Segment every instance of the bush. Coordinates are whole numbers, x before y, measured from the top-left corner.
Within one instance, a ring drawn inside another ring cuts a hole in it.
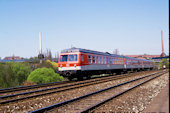
[[[51,60],[46,60],[46,62],[51,64],[53,69],[56,71],[58,71],[58,63],[50,61]]]
[[[28,64],[22,63],[7,63],[3,64],[0,64],[0,87],[6,88],[9,87],[13,87],[18,86],[23,84],[23,83],[27,78],[31,71],[30,66]]]
[[[36,69],[33,71],[31,73],[28,77],[27,80],[30,81],[31,81],[38,84],[43,83],[47,83],[51,82],[62,81],[64,78],[58,74],[54,72],[55,71],[51,68],[47,68],[43,67],[44,68],[40,68]]]
[[[30,65],[29,67],[27,64],[19,63],[13,63],[12,65],[12,69],[11,67],[13,73],[15,76],[16,83],[17,81],[20,86],[27,78],[31,71]]]
[[[169,68],[169,60],[167,59],[162,59],[159,64],[158,66],[159,70],[161,67],[162,69],[164,65],[166,67],[164,68]]]

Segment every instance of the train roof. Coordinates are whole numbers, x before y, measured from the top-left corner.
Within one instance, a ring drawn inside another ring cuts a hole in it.
[[[112,56],[119,56],[121,55],[111,54],[108,52],[102,52],[91,50],[86,49],[78,48],[73,47],[73,48],[66,49],[61,51],[61,53],[66,53],[75,52],[79,52],[88,53],[101,55]],[[123,57],[123,56],[122,55],[122,57]]]
[[[102,52],[91,50],[79,48],[72,47],[72,48],[62,50],[61,53],[66,53],[75,52],[79,52],[88,53],[101,55],[110,56],[118,57],[125,58],[134,59],[134,60],[138,58],[127,57],[122,55],[120,55],[112,54],[108,52]],[[151,60],[141,59],[137,59],[140,60],[145,61],[149,61]]]

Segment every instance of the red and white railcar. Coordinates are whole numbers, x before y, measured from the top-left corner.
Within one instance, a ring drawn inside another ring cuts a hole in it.
[[[107,52],[105,52],[107,53],[90,50],[78,48],[69,48],[71,49],[66,49],[61,52],[59,59],[58,68],[61,75],[66,76],[70,79],[75,78],[73,77],[81,78],[85,76],[88,77],[94,74],[111,73],[116,73],[124,71],[138,69],[136,70],[145,69],[151,69],[153,68],[153,64],[152,61],[148,60],[133,58],[123,56],[119,55],[111,54]]]

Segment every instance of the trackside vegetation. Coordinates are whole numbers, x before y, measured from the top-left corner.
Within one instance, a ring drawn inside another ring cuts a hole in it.
[[[22,84],[27,78],[31,71],[31,69],[28,63],[16,63],[12,62],[10,63],[6,63],[0,64],[0,88],[4,88],[18,86],[22,85]]]
[[[50,61],[51,60],[46,60],[45,62],[44,60],[42,64],[40,64],[36,62],[24,62],[20,63],[16,62],[2,63],[0,63],[0,89],[3,88],[15,87],[25,85],[31,85],[43,83],[53,82],[62,81],[64,78],[55,72],[59,71],[58,70],[58,63]]]
[[[158,67],[159,69],[164,68],[169,68],[169,60],[167,59],[162,59],[159,64]]]
[[[54,82],[58,81],[62,81],[64,78],[58,74],[54,72],[55,71],[51,68],[47,68],[43,67],[44,68],[40,68],[36,69],[33,71],[31,73],[28,77],[27,80],[30,81],[31,81],[37,84],[44,83]]]

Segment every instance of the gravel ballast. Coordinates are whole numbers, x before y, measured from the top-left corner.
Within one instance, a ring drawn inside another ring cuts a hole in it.
[[[161,89],[163,89],[169,82],[169,73],[165,74],[137,88],[134,89],[136,90],[133,90],[119,97],[108,102],[92,111],[90,112],[96,112],[94,113],[101,112],[140,112],[144,111],[145,108],[151,103],[155,96],[156,96],[160,93]],[[156,112],[155,110],[154,112]]]
[[[90,93],[107,87],[118,84],[122,82],[137,78],[142,75],[146,75],[146,73],[144,73],[132,77],[122,78],[124,79],[115,80],[108,82],[98,84],[90,86],[83,87],[67,91],[61,92],[60,92],[53,94],[42,96],[39,97],[26,100],[20,101],[13,103],[6,104],[4,105],[0,105],[0,112],[15,112],[20,113],[18,112],[24,113],[22,112],[27,112],[42,108],[43,107],[47,106],[61,102],[74,98]],[[149,74],[148,72],[147,74]]]

